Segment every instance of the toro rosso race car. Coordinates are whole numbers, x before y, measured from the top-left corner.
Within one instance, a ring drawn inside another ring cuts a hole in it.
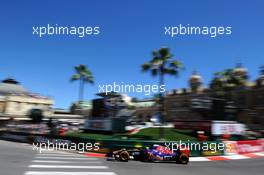
[[[171,162],[172,161],[181,164],[188,164],[190,152],[189,149],[182,149],[178,148],[175,152],[170,151],[169,149],[164,146],[157,145],[153,145],[151,148],[143,149],[127,149],[129,150],[123,149],[111,152],[106,154],[107,160],[115,160],[119,161],[126,162],[129,160],[135,160],[147,162],[167,161]]]

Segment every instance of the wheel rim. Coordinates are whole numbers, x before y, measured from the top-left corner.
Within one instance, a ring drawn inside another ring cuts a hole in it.
[[[128,155],[125,153],[121,153],[120,155],[120,159],[123,161],[127,161],[128,159]]]
[[[181,163],[185,164],[188,163],[188,157],[185,155],[181,155],[180,159]]]

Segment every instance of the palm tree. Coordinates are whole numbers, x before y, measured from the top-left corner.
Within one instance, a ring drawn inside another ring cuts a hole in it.
[[[213,79],[212,79],[210,84],[210,88],[212,91],[212,96],[214,99],[213,106],[212,111],[213,109],[213,115],[218,119],[225,119],[232,120],[234,117],[234,113],[238,112],[237,111],[235,103],[234,105],[233,96],[233,91],[237,89],[246,85],[248,78],[247,74],[240,74],[236,72],[236,68],[232,69],[225,69],[224,71],[218,72],[215,73]],[[228,114],[226,111],[229,111],[226,109],[230,109],[231,108],[233,112]]]
[[[85,66],[87,65],[84,65],[80,64],[79,66],[75,66],[74,68],[76,73],[71,77],[71,82],[78,80],[79,80],[80,83],[79,88],[79,102],[82,102],[83,100],[84,88],[84,84],[87,83],[94,84],[94,78],[91,71]]]
[[[211,80],[210,87],[213,91],[217,93],[217,95],[224,96],[227,94],[229,97],[228,93],[238,87],[245,85],[247,80],[247,77],[243,77],[238,75],[237,76],[234,69],[227,69],[221,72],[216,72],[214,75],[213,79]]]
[[[142,71],[145,72],[150,71],[153,77],[159,76],[159,87],[164,84],[164,76],[166,75],[170,75],[177,76],[179,72],[179,70],[183,68],[183,64],[179,61],[178,60],[174,60],[169,48],[163,47],[158,50],[153,51],[152,54],[152,60],[143,64],[141,67],[142,67]],[[160,119],[162,124],[164,121],[164,108],[163,95],[161,92],[159,95],[160,115]],[[162,127],[160,127],[160,138],[162,139],[164,135]]]

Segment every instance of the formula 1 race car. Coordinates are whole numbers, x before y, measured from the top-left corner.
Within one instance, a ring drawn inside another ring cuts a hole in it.
[[[170,162],[172,161],[181,164],[188,164],[190,152],[189,149],[182,149],[178,148],[175,152],[170,151],[169,149],[163,146],[158,145],[154,145],[150,148],[144,149],[127,149],[129,150],[123,149],[111,152],[106,154],[107,160],[115,160],[119,161],[126,162],[129,160],[136,160],[146,162],[168,161]]]

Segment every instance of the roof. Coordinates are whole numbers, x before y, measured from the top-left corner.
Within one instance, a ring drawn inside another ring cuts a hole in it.
[[[20,84],[20,83],[13,79],[6,79],[1,82],[3,83],[0,83],[0,94],[6,95],[7,94],[28,94],[28,91],[21,85]]]

